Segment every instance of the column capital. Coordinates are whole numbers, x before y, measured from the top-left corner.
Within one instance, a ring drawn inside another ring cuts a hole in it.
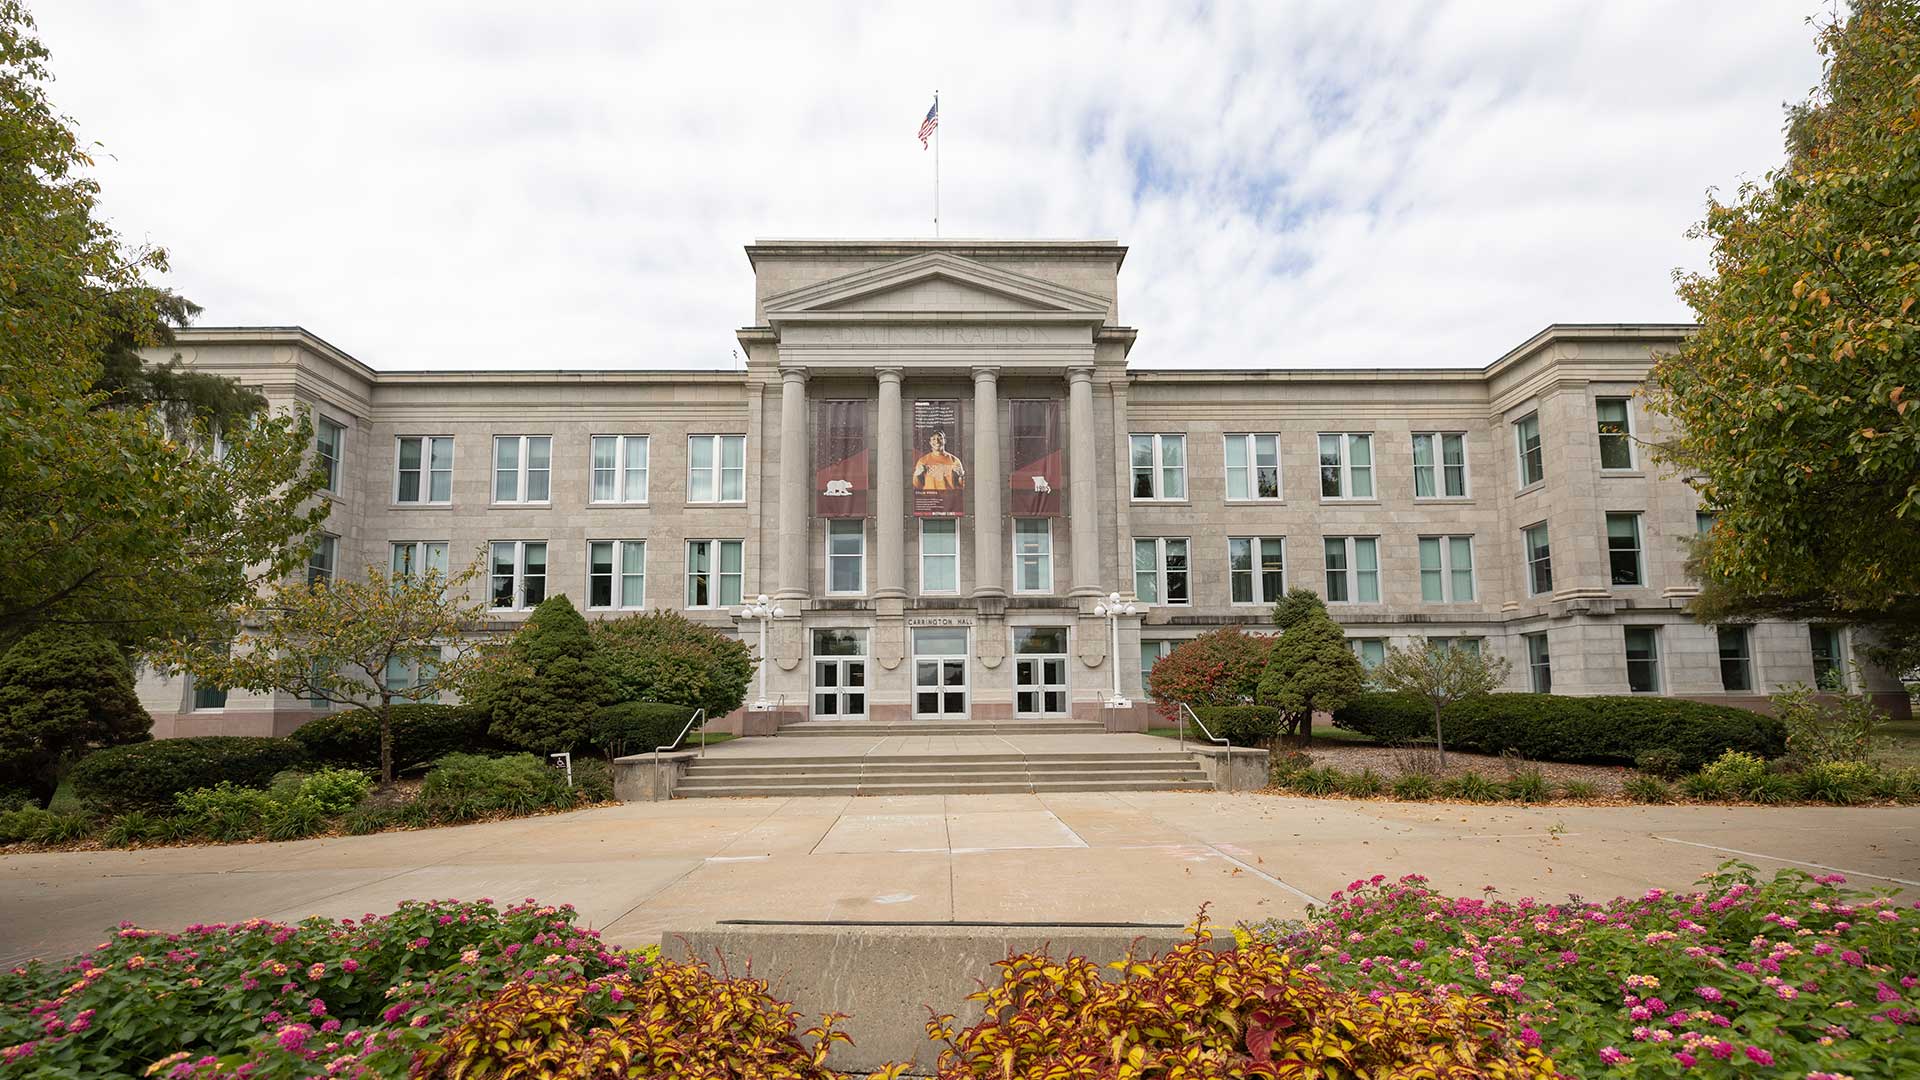
[[[996,383],[1001,368],[996,365],[981,365],[972,367],[971,371],[972,377],[976,384],[983,383]]]
[[[904,368],[896,366],[874,368],[874,373],[878,382],[884,384],[891,383],[897,385],[901,382],[904,376]]]
[[[792,383],[796,382],[804,384],[809,380],[809,369],[803,365],[784,365],[779,369],[784,383]]]
[[[1070,384],[1091,384],[1094,372],[1092,366],[1076,366],[1067,368],[1067,379]]]

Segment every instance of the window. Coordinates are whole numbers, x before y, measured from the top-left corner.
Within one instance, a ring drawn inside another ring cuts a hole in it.
[[[397,439],[396,470],[394,502],[404,504],[450,504],[454,440],[449,436],[404,436]]]
[[[1134,543],[1134,594],[1140,601],[1151,604],[1186,605],[1191,603],[1190,591],[1189,542],[1187,538],[1135,538]]]
[[[1748,628],[1741,626],[1722,626],[1717,629],[1718,648],[1721,680],[1724,690],[1731,692],[1749,692],[1753,690],[1752,663]]]
[[[644,540],[621,540],[617,541],[593,541],[588,544],[589,584],[588,606],[593,608],[639,609],[645,607],[645,555],[646,545]]]
[[[920,590],[923,594],[940,593],[958,593],[959,587],[958,522],[952,519],[922,519],[920,527]]]
[[[310,587],[319,582],[331,583],[334,577],[337,561],[338,537],[322,533],[310,556],[307,571],[307,582]]]
[[[310,664],[308,673],[309,685],[306,701],[311,708],[328,709],[333,704],[319,688],[324,684],[332,669],[327,661],[315,658]]]
[[[1707,511],[1696,511],[1696,533],[1703,535],[1710,533],[1713,529],[1717,521],[1717,514]]]
[[[1047,593],[1053,591],[1050,519],[1037,519],[1015,519],[1013,527],[1014,583],[1016,592]]]
[[[499,541],[491,543],[490,572],[491,606],[497,610],[530,609],[545,599],[547,544],[543,541]]]
[[[743,540],[690,540],[687,544],[686,575],[686,606],[690,608],[724,608],[740,605],[744,593]]]
[[[1469,536],[1419,538],[1419,547],[1422,601],[1431,603],[1448,602],[1459,603],[1472,601],[1475,596],[1473,569],[1472,540]]]
[[[389,659],[383,675],[384,687],[391,692],[416,690],[429,685],[438,677],[439,669],[438,664],[430,660],[423,660],[416,663],[400,657],[394,657]],[[419,694],[408,695],[405,700],[410,703],[437,703],[439,699],[438,690]]]
[[[865,592],[864,563],[865,541],[865,519],[830,519],[828,523],[827,554],[828,592],[838,594],[858,594]]]
[[[1327,499],[1368,499],[1374,497],[1371,434],[1336,433],[1330,434],[1323,433],[1318,436],[1322,498]]]
[[[1830,691],[1845,691],[1848,686],[1845,642],[1841,628],[1834,626],[1813,625],[1809,627],[1812,658],[1816,689]]]
[[[1157,661],[1172,651],[1180,643],[1172,640],[1150,639],[1140,639],[1140,653],[1141,693],[1143,697],[1151,697],[1150,682],[1150,674]]]
[[[1371,671],[1385,660],[1387,647],[1387,640],[1383,638],[1349,638],[1347,642],[1365,670]]]
[[[436,572],[444,577],[448,572],[448,542],[419,542],[396,542],[391,544],[391,572],[393,576],[411,578],[420,576],[428,572]]]
[[[1528,591],[1530,595],[1547,595],[1553,591],[1552,568],[1548,528],[1546,522],[1524,529],[1523,535],[1527,565]]]
[[[1531,414],[1515,423],[1519,468],[1519,480],[1522,488],[1544,481],[1544,461],[1540,426],[1537,414]]]
[[[1611,582],[1615,586],[1639,586],[1644,584],[1641,562],[1641,536],[1640,513],[1610,513],[1606,515]]]
[[[590,501],[597,503],[645,503],[648,499],[649,439],[645,435],[593,436],[590,442]]]
[[[1378,603],[1380,597],[1377,537],[1326,537],[1324,541],[1326,601],[1331,602]]]
[[[551,436],[497,436],[494,440],[494,503],[550,503]]]
[[[1187,496],[1184,434],[1135,434],[1130,436],[1133,500],[1184,500]]]
[[[1660,674],[1656,627],[1626,627],[1624,631],[1629,690],[1636,693],[1658,693],[1660,689]]]
[[[1544,694],[1552,692],[1552,681],[1548,634],[1543,632],[1522,635],[1526,646],[1531,692]]]
[[[745,435],[694,435],[689,437],[687,499],[691,503],[720,502],[740,502],[745,500]]]
[[[1277,602],[1285,592],[1285,541],[1283,537],[1230,537],[1228,542],[1229,550],[1230,601],[1237,604],[1257,604]]]
[[[1628,400],[1624,398],[1601,398],[1596,400],[1596,409],[1600,454],[1600,467],[1604,470],[1630,470],[1634,468]]]
[[[226,706],[228,694],[225,689],[205,683],[198,679],[191,679],[191,711],[221,710]]]
[[[1467,471],[1463,433],[1421,433],[1412,435],[1415,490],[1415,498],[1462,498],[1467,496]]]
[[[1483,652],[1483,639],[1475,637],[1452,637],[1450,638],[1433,638],[1427,639],[1430,647],[1443,651],[1460,650],[1477,657]]]
[[[1227,434],[1225,441],[1226,498],[1230,500],[1281,499],[1279,436],[1275,434]]]
[[[325,472],[325,490],[331,493],[339,493],[341,489],[341,468],[345,427],[321,415],[316,421],[316,450],[318,462]]]

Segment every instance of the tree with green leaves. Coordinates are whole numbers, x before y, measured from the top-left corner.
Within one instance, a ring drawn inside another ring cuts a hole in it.
[[[1480,649],[1448,639],[1426,638],[1415,648],[1392,647],[1371,673],[1372,681],[1383,689],[1407,693],[1423,698],[1432,710],[1434,731],[1440,766],[1445,768],[1445,751],[1441,720],[1443,709],[1462,699],[1492,692],[1504,685],[1511,669],[1510,661],[1504,657],[1489,657]]]
[[[462,688],[467,702],[491,716],[490,734],[514,746],[545,753],[570,751],[586,739],[599,707],[610,703],[610,687],[587,623],[563,593],[546,598],[502,646],[497,647]]]
[[[1288,728],[1303,746],[1311,740],[1314,712],[1336,712],[1365,689],[1365,671],[1347,643],[1343,629],[1328,615],[1323,599],[1311,589],[1297,588],[1288,591],[1275,605],[1271,616],[1281,632],[1275,641],[1258,686],[1259,702],[1279,709],[1287,718]]]
[[[741,705],[759,663],[750,648],[742,641],[667,609],[596,621],[590,629],[603,677],[607,680],[609,697],[615,702],[646,702],[704,708],[708,719],[718,719]]]
[[[1675,421],[1677,434],[1653,449],[1697,489],[1716,522],[1690,559],[1703,590],[1691,607],[1702,622],[1776,617],[1834,619],[1871,627],[1908,652],[1878,657],[1898,671],[1920,660],[1920,410],[1911,407],[1920,385],[1920,129],[1920,5],[1910,0],[1857,0],[1849,14],[1819,30],[1825,75],[1811,97],[1789,113],[1787,164],[1724,199],[1713,198],[1691,235],[1711,242],[1711,271],[1676,275],[1679,291],[1701,326],[1679,350],[1658,360],[1649,376],[1648,403]]]
[[[149,739],[152,719],[137,698],[132,670],[124,654],[106,638],[71,629],[44,629],[21,638],[0,657],[0,787],[25,787],[43,807],[51,799],[67,766],[91,750]]]
[[[431,569],[416,574],[367,565],[363,579],[308,582],[295,578],[271,586],[226,610],[224,623],[238,633],[172,639],[155,654],[166,667],[188,671],[200,682],[223,688],[282,692],[373,712],[380,718],[380,783],[393,782],[393,706],[431,701],[454,689],[472,661],[487,607],[471,598],[469,584],[484,571],[479,559],[450,575]]]
[[[167,365],[150,372],[136,363],[141,349],[165,345],[169,325],[191,313],[191,305],[147,280],[167,268],[164,251],[127,247],[100,217],[88,150],[48,100],[46,52],[34,36],[32,20],[18,0],[0,0],[0,330],[0,557],[0,648],[42,627],[82,628],[128,646],[195,629],[261,584],[302,564],[305,538],[327,512],[314,498],[324,480],[307,457],[311,434],[303,416],[263,416],[257,394]],[[225,456],[210,453],[210,425],[229,424]]]

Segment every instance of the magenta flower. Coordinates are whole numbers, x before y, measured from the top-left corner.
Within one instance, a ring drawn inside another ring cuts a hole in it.
[[[1598,1055],[1603,1062],[1609,1065],[1617,1065],[1631,1060],[1629,1056],[1612,1046],[1600,1048]]]
[[[1774,1057],[1770,1052],[1759,1047],[1750,1045],[1744,1048],[1744,1053],[1747,1058],[1756,1064],[1764,1066],[1770,1066],[1774,1064]]]

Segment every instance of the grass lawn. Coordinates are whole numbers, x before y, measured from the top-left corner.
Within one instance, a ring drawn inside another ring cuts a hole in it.
[[[1888,766],[1903,768],[1920,768],[1920,719],[1889,722],[1881,731],[1884,741],[1879,749],[1880,755]]]

